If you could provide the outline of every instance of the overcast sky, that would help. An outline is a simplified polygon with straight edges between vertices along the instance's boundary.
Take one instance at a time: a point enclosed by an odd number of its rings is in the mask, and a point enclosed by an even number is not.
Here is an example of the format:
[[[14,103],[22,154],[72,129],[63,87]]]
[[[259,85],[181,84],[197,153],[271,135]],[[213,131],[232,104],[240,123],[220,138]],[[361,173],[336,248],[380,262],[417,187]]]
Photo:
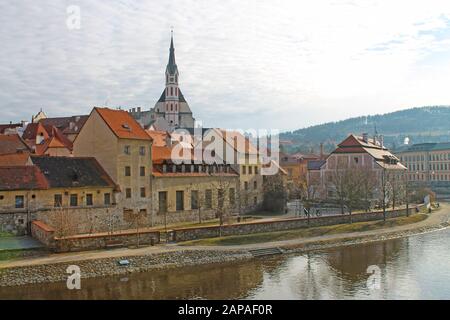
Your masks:
[[[177,62],[180,73],[180,86],[196,118],[208,126],[246,129],[255,127],[293,129],[359,115],[383,113],[416,106],[450,104],[450,1],[331,0],[327,1],[196,0],[184,1],[78,0],[66,1],[44,0],[0,0],[0,122],[28,119],[41,108],[50,116],[58,116],[89,113],[93,106],[153,108],[164,87],[164,73],[167,62],[171,26],[173,26]],[[80,29],[69,28],[67,8],[76,4],[80,9]],[[74,27],[73,20],[69,19],[69,25]]]

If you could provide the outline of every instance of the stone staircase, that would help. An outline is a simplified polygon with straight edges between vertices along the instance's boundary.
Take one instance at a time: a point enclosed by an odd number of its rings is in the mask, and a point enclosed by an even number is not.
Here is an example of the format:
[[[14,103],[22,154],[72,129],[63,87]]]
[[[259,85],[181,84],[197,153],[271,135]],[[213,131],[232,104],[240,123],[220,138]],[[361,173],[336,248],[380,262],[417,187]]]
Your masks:
[[[282,254],[283,252],[280,248],[274,247],[276,248],[269,248],[257,249],[249,250],[249,251],[254,257],[258,257],[271,255]]]

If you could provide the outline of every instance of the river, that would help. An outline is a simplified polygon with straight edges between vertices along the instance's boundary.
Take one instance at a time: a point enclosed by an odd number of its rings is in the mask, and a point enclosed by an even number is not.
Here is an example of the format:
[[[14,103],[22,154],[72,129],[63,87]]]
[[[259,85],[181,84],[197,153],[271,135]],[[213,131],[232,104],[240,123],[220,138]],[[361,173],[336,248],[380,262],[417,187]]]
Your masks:
[[[9,288],[0,288],[0,299],[450,299],[450,228],[439,231],[392,240],[321,250],[307,253],[267,257],[243,262],[225,264],[190,267],[113,277],[81,280],[81,290],[67,290],[65,283],[43,284]],[[368,269],[375,270],[375,274],[367,273]]]

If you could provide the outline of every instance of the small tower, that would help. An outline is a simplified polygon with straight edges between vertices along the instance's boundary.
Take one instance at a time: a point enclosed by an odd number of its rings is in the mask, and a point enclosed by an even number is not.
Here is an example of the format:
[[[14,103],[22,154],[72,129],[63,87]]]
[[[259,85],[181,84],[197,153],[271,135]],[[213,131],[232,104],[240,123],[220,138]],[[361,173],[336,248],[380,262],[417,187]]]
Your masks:
[[[169,58],[165,73],[166,77],[165,100],[165,118],[168,122],[170,127],[175,128],[180,125],[179,120],[180,102],[179,98],[180,94],[178,84],[178,79],[179,75],[178,70],[175,59],[175,52],[173,41],[173,32],[172,30],[171,38]]]

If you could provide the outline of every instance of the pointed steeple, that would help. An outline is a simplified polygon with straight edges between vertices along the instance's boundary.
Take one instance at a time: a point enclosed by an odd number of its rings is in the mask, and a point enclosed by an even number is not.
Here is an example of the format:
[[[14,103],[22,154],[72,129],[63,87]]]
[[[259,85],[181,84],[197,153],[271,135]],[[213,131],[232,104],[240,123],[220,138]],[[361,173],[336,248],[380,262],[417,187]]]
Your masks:
[[[170,48],[169,61],[167,66],[166,71],[169,75],[174,75],[178,72],[177,67],[175,60],[175,52],[173,41],[173,29],[171,32],[171,39]]]

